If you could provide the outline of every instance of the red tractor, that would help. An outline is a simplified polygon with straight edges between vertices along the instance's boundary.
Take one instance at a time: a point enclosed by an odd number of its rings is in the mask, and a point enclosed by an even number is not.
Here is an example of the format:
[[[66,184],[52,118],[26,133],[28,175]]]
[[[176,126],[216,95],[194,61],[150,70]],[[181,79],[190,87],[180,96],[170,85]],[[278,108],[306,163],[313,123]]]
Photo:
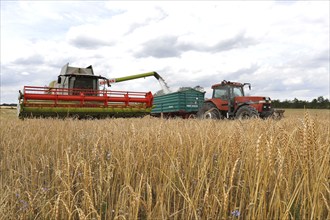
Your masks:
[[[212,98],[205,100],[203,106],[199,110],[197,114],[198,118],[209,118],[213,119],[234,118],[242,119],[249,118],[258,118],[256,117],[265,118],[271,117],[280,118],[283,116],[284,110],[274,110],[271,105],[271,100],[269,97],[255,96],[245,96],[243,87],[247,85],[251,89],[251,83],[241,83],[226,81],[225,80],[220,83],[212,86],[213,92]]]

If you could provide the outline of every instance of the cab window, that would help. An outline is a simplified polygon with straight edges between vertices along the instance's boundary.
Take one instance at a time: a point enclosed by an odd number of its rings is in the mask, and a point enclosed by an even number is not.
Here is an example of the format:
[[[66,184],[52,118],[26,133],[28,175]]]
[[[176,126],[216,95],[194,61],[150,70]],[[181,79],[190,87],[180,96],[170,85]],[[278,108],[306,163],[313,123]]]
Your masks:
[[[228,93],[227,88],[216,88],[215,90],[214,88],[213,98],[227,99],[228,97]]]
[[[85,89],[91,89],[91,90],[95,89],[96,79],[91,78],[87,78],[80,77],[76,78],[76,79],[74,83],[74,88]]]
[[[243,96],[244,96],[242,90],[242,88],[240,87],[233,87],[232,93],[232,97]]]

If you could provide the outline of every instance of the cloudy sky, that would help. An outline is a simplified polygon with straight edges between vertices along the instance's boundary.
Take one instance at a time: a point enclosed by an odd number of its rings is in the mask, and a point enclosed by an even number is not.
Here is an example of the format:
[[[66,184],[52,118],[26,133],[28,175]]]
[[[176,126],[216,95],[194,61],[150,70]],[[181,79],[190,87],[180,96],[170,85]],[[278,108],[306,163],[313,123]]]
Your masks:
[[[96,1],[1,1],[1,103],[17,103],[18,91],[25,85],[45,86],[51,81],[56,79],[62,66],[69,62],[71,66],[84,67],[92,65],[96,74],[112,78],[152,71],[157,71],[166,81],[173,91],[183,86],[203,86],[207,92],[206,96],[211,97],[210,85],[226,80],[252,83],[251,95],[261,95],[282,100],[295,98],[309,100],[322,96],[329,98],[329,42],[330,38],[329,23],[329,1],[178,1],[133,1]],[[111,90],[148,91],[157,92],[161,87],[153,77],[115,84]]]

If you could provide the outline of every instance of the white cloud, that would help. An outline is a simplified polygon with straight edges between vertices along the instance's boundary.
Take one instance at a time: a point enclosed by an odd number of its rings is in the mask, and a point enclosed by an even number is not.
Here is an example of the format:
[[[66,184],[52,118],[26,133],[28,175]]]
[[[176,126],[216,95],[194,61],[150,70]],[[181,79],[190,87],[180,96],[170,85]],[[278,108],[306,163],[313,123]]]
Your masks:
[[[30,73],[25,71],[21,72],[21,75],[30,75]]]
[[[329,1],[308,2],[292,2],[288,3],[267,1],[262,2],[196,1],[187,1],[172,2],[160,1],[152,2],[146,1],[68,2],[64,1],[56,2],[25,1],[13,2],[1,2],[1,102],[15,102],[17,95],[15,91],[26,85],[46,85],[57,76],[62,66],[68,62],[74,66],[84,66],[93,65],[96,73],[112,77],[117,77],[149,71],[158,71],[174,90],[181,86],[194,86],[199,85],[209,88],[215,83],[224,79],[238,81],[251,82],[254,90],[250,94],[266,95],[276,99],[311,99],[322,95],[329,98]],[[114,85],[112,89],[124,90],[133,89],[141,91],[150,90],[154,92],[160,89],[158,83],[153,79],[140,80]]]
[[[301,82],[303,82],[301,77],[295,77],[293,78],[285,79],[283,82],[284,85],[298,85],[303,83]]]

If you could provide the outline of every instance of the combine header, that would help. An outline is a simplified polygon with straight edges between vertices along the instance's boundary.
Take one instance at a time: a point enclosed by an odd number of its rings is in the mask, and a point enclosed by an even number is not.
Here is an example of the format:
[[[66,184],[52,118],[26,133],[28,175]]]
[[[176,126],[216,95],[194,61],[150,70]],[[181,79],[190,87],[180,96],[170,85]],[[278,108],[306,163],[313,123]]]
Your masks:
[[[115,91],[103,89],[99,89],[101,85],[119,82],[152,76],[162,80],[158,73],[152,72],[134,75],[120,78],[110,79],[100,76],[95,76],[91,66],[84,68],[70,67],[68,63],[62,69],[57,81],[52,81],[48,87],[24,86],[23,92],[19,91],[18,115],[20,118],[31,117],[74,117],[83,118],[94,117],[98,118],[109,117],[137,117],[150,114],[153,106],[153,96],[151,92],[139,92]]]

